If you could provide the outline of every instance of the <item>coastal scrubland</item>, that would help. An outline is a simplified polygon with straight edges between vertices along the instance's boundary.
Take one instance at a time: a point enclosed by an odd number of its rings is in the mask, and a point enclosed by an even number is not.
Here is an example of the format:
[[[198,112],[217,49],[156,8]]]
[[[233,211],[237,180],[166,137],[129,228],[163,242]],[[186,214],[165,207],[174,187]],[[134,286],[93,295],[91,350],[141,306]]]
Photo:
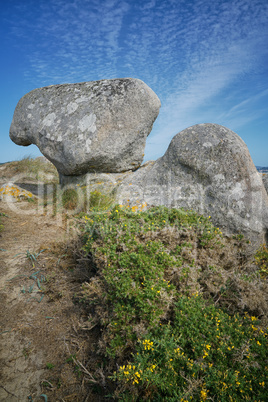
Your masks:
[[[112,196],[96,189],[90,193],[90,207],[75,213],[77,198],[74,191],[67,192],[63,198],[61,228],[56,228],[56,216],[60,211],[56,208],[49,209],[53,215],[31,216],[27,218],[9,214],[7,207],[1,207],[2,240],[8,239],[11,220],[15,221],[17,242],[25,248],[18,266],[20,275],[10,279],[4,290],[10,294],[12,285],[20,290],[17,296],[17,306],[26,305],[17,312],[17,319],[22,324],[32,316],[29,329],[21,329],[12,322],[15,340],[24,334],[31,343],[21,350],[27,364],[37,349],[45,355],[40,362],[43,369],[40,379],[40,392],[35,394],[35,400],[44,400],[100,401],[109,400],[134,401],[267,401],[267,383],[268,361],[267,349],[268,273],[268,250],[264,243],[255,254],[249,241],[240,234],[226,235],[212,223],[210,217],[199,215],[195,211],[162,207],[139,207],[116,204]],[[30,247],[36,224],[41,242],[34,250]],[[8,250],[3,250],[7,271],[14,253],[9,257]],[[72,235],[65,239],[62,232],[72,229]],[[7,305],[7,321],[11,314],[11,306]],[[26,161],[26,172],[32,161]],[[35,308],[29,310],[31,303],[35,303]],[[39,334],[46,332],[47,340]],[[36,203],[28,203],[33,210]],[[8,332],[4,326],[3,336]],[[13,352],[10,344],[10,359]],[[4,382],[6,392],[10,390]]]

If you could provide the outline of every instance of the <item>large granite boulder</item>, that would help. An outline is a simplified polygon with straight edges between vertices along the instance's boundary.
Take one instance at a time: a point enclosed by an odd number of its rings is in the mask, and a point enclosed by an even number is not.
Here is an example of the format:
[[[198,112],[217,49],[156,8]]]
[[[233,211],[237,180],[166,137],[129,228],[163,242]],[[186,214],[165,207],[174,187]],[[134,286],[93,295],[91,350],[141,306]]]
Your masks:
[[[221,227],[225,233],[244,233],[256,246],[267,240],[268,218],[268,198],[260,176],[253,163],[246,145],[239,136],[227,128],[214,124],[199,124],[186,129],[175,136],[172,140],[164,156],[153,163],[149,163],[124,179],[118,188],[118,199],[120,203],[127,204],[130,199],[132,204],[163,205],[170,207],[182,207],[195,210],[200,213],[211,217],[215,225]]]
[[[88,172],[120,172],[137,169],[142,162],[146,139],[151,131],[154,122],[159,113],[160,101],[156,95],[145,83],[137,79],[126,78],[70,84],[56,85],[33,90],[20,99],[16,108],[10,130],[10,137],[16,144],[25,146],[36,144],[45,157],[51,161],[62,175],[81,175]]]

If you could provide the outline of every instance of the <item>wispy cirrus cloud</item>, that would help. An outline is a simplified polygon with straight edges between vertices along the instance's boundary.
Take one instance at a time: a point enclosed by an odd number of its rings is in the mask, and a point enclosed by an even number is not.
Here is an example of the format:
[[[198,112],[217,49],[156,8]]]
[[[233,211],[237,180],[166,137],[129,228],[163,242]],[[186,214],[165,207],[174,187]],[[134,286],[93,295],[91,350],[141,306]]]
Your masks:
[[[268,105],[262,107],[255,111],[253,97],[248,102],[245,106],[244,115],[231,110],[229,116],[222,111],[231,109],[229,105],[236,102],[239,87],[242,95],[247,84],[245,77],[252,78],[258,69],[267,69],[268,55],[267,49],[268,29],[268,21],[267,4],[263,2],[250,2],[242,1],[232,2],[232,7],[228,8],[224,6],[212,10],[207,20],[206,15],[206,6],[207,2],[199,1],[195,4],[203,11],[196,14],[186,13],[186,21],[183,26],[184,42],[182,46],[183,50],[179,46],[177,52],[183,55],[183,67],[178,73],[173,75],[173,85],[169,84],[169,91],[163,91],[163,107],[159,117],[157,132],[149,141],[147,151],[152,155],[161,149],[161,154],[165,151],[172,137],[181,130],[191,125],[203,122],[214,122],[229,126],[233,129],[240,127],[262,116],[268,115]],[[246,96],[251,97],[249,92]]]
[[[182,0],[49,0],[45,2],[37,0],[15,0],[15,5],[11,6],[12,13],[6,13],[13,36],[23,48],[25,55],[25,77],[33,86],[43,86],[57,83],[81,81],[128,76],[140,78],[155,90],[162,102],[162,107],[159,117],[152,133],[148,140],[151,155],[159,155],[165,150],[172,136],[182,129],[192,124],[208,121],[229,125],[234,129],[268,112],[265,105],[255,110],[256,102],[253,98],[259,96],[266,88],[253,88],[253,84],[247,88],[248,81],[255,82],[255,77],[259,70],[267,73],[268,57],[268,0],[194,0],[190,2]]]
[[[28,8],[20,3],[16,10],[18,18],[14,18],[16,24],[11,24],[14,36],[24,39],[25,56],[28,62],[28,69],[25,74],[34,82],[42,81],[44,85],[55,83],[55,78],[61,77],[60,82],[69,82],[73,80],[77,81],[108,77],[117,75],[117,55],[120,49],[118,42],[123,18],[129,7],[127,3],[121,0],[91,1],[76,0],[72,1],[50,0],[45,3],[37,1],[27,3]],[[47,70],[47,77],[44,83],[43,69]]]

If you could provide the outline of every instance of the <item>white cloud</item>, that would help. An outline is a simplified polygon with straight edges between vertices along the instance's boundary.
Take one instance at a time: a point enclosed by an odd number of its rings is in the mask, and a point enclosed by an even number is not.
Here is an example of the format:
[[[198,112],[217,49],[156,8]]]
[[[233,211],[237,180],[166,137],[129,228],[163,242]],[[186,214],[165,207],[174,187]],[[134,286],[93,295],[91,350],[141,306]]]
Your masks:
[[[190,2],[181,0],[89,0],[49,0],[42,2],[28,0],[13,9],[13,15],[9,17],[12,34],[19,39],[23,38],[23,43],[19,41],[20,45],[24,46],[27,63],[25,75],[34,87],[58,83],[130,76],[142,79],[155,90],[162,102],[162,109],[152,134],[148,139],[149,143],[161,153],[175,133],[188,126],[209,119],[229,123],[235,127],[245,124],[261,116],[266,111],[265,107],[250,113],[249,109],[255,105],[254,96],[261,96],[259,89],[241,92],[247,83],[245,77],[251,77],[257,74],[259,68],[267,69],[268,61],[268,0],[194,0]]]

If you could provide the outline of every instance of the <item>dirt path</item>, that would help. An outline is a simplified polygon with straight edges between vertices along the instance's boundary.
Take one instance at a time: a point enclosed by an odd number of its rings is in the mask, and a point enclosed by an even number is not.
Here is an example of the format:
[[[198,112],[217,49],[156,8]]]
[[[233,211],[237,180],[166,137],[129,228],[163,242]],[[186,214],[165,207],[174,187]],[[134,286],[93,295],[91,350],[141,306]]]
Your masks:
[[[0,234],[0,395],[0,401],[14,402],[35,401],[84,401],[86,392],[75,372],[72,358],[67,357],[76,354],[82,361],[87,349],[88,341],[87,336],[79,335],[79,329],[86,318],[81,308],[73,303],[73,295],[81,288],[81,283],[74,272],[74,261],[65,245],[67,238],[66,227],[63,223],[59,224],[54,217],[39,213],[33,205],[26,202],[20,204],[20,212],[11,210],[4,202],[0,202],[0,212],[7,215],[1,218],[4,228]]]

